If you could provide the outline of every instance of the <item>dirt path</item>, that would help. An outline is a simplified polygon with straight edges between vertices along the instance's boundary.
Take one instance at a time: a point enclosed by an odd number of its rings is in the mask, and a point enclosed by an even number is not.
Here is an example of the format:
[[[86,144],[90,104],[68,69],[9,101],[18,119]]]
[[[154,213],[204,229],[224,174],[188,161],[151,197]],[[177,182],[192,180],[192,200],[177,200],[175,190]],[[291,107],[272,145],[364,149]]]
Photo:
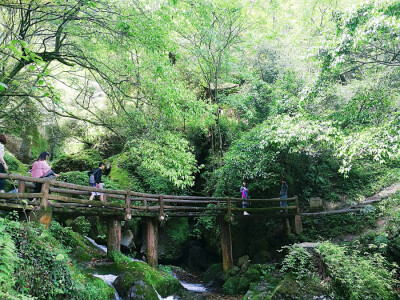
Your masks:
[[[389,197],[399,191],[400,191],[400,183],[396,183],[386,188],[380,192],[370,197],[366,198],[364,202],[353,206],[350,208],[357,208],[361,209],[361,208],[376,202],[378,202]],[[361,235],[359,234],[347,234],[349,235],[342,236],[333,240],[335,242],[352,242]],[[376,220],[376,228],[374,228],[375,232],[381,230],[387,224],[388,217],[383,217]],[[400,210],[400,207],[394,207],[394,211]],[[366,228],[363,233],[367,232],[372,229]]]
[[[309,213],[303,213],[300,215],[309,216],[316,216],[336,214],[354,212],[359,212],[363,208],[366,206],[376,202],[380,202],[381,200],[385,199],[399,191],[400,191],[400,183],[396,183],[386,188],[380,192],[372,196],[365,198],[364,201],[354,205],[345,208],[334,210],[325,211]]]

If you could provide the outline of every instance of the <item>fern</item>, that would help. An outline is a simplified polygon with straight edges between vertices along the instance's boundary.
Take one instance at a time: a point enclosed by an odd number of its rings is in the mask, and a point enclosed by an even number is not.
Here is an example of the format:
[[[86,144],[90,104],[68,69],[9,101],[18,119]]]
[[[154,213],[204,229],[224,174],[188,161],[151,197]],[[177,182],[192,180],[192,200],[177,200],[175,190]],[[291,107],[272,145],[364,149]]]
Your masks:
[[[9,235],[4,231],[0,229],[0,291],[4,292],[9,290],[13,288],[15,283],[13,276],[15,269],[15,265],[18,260],[15,250],[15,245],[13,241]]]

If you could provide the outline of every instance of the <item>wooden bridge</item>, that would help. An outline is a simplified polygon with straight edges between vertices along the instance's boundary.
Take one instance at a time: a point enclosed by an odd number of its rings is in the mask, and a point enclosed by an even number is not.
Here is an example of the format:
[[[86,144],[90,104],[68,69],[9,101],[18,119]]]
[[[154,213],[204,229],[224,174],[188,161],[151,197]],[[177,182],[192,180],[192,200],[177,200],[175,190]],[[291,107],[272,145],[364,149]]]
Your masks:
[[[142,193],[131,191],[101,189],[41,178],[36,178],[18,175],[12,175],[0,173],[0,178],[10,179],[18,188],[18,193],[0,193],[0,210],[24,210],[28,212],[30,220],[37,220],[49,227],[53,214],[76,216],[84,215],[89,216],[100,216],[108,222],[107,243],[108,254],[112,251],[120,251],[121,229],[121,221],[137,217],[146,218],[147,234],[147,258],[149,265],[154,266],[158,265],[158,233],[159,223],[170,217],[185,217],[214,216],[218,218],[220,226],[222,255],[224,272],[233,267],[231,234],[230,225],[233,219],[248,218],[253,218],[257,216],[265,216],[284,219],[288,232],[298,233],[302,232],[302,226],[298,200],[297,196],[285,200],[289,205],[285,211],[279,206],[280,198],[266,199],[251,199],[251,208],[240,208],[243,198],[230,198],[160,195]],[[104,202],[86,200],[92,192],[99,192],[104,194]],[[33,188],[35,183],[42,184],[41,193],[28,192]],[[250,215],[243,215],[246,210]]]

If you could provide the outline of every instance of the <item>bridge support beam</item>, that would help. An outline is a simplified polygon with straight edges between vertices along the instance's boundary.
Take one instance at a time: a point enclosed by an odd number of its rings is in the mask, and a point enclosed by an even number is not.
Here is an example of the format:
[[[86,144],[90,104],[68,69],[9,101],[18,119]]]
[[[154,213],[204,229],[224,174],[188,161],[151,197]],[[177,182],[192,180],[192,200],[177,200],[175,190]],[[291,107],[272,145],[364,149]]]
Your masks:
[[[226,221],[225,222],[224,216],[220,216],[219,218],[221,237],[221,243],[222,257],[223,269],[224,273],[233,268],[233,260],[232,249],[231,230],[230,225],[231,224]]]
[[[109,220],[108,222],[107,243],[107,255],[110,259],[111,257],[111,252],[114,251],[120,251],[121,247],[121,221],[117,220]]]
[[[301,218],[300,211],[299,203],[298,198],[296,195],[295,197],[296,213],[294,219],[294,232],[295,234],[299,234],[303,231]]]
[[[299,234],[303,231],[302,222],[300,214],[296,214],[294,217],[294,232],[295,234]]]
[[[147,239],[147,260],[148,264],[152,267],[156,267],[158,264],[158,230],[159,224],[157,219],[148,217],[147,219],[146,217]]]

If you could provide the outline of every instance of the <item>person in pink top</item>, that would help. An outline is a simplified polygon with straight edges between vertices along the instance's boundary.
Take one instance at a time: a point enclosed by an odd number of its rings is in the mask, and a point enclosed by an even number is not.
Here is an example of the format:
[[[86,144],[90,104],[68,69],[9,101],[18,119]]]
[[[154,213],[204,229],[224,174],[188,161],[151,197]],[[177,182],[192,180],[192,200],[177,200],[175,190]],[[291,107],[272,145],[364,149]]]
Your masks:
[[[58,176],[58,174],[55,174],[51,169],[47,162],[47,157],[48,159],[49,153],[47,152],[42,152],[39,156],[38,158],[33,164],[32,168],[30,172],[32,177],[41,178],[51,176]],[[42,183],[36,183],[34,191],[34,193],[40,193],[41,191]]]

